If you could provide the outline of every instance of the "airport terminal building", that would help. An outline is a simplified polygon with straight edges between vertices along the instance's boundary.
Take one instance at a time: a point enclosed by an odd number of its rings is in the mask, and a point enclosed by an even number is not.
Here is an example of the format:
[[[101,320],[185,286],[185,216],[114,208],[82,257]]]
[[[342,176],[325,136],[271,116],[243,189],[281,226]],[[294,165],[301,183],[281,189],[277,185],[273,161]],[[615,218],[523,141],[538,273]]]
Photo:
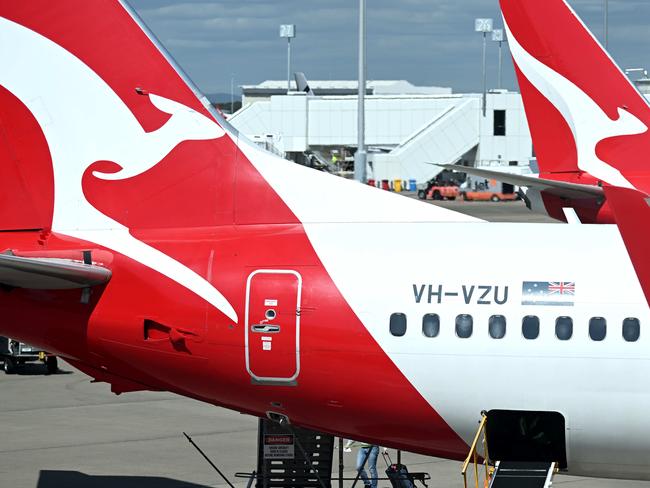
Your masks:
[[[366,103],[366,141],[369,151],[369,177],[378,180],[415,180],[421,184],[441,172],[437,164],[461,164],[474,166],[505,167],[519,167],[518,171],[527,171],[530,159],[534,157],[532,142],[520,94],[503,90],[492,91],[487,95],[485,115],[483,115],[481,94],[454,94],[449,87],[416,87],[405,80],[368,82]],[[357,145],[357,82],[345,81],[309,82],[313,95],[297,92],[287,93],[287,82],[267,81],[259,85],[243,86],[243,108],[231,116],[230,121],[234,127],[259,144],[290,159],[303,163],[314,157],[325,165],[335,160],[341,169],[341,161],[351,162]]]

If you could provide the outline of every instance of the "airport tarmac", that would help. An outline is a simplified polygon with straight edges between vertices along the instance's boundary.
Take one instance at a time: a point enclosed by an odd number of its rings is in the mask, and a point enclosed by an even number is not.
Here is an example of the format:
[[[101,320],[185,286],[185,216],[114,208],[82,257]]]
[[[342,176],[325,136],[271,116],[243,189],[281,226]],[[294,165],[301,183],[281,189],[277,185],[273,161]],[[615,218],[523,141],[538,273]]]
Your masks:
[[[560,222],[547,216],[531,212],[521,200],[504,202],[483,202],[456,200],[451,201],[447,200],[439,201],[426,200],[427,203],[470,215],[474,217],[493,222],[517,222],[540,223],[558,223]],[[403,192],[404,196],[416,199],[417,196],[415,192]]]
[[[234,478],[234,473],[252,471],[256,466],[257,419],[167,393],[133,393],[115,396],[106,384],[91,384],[90,378],[62,362],[60,374],[46,376],[44,367],[32,364],[19,374],[8,376],[0,373],[0,488],[200,488],[226,485],[182,436],[185,430],[239,488],[246,487],[246,481]],[[405,453],[402,461],[413,471],[427,471],[433,476],[429,488],[461,488],[460,463]],[[443,206],[492,220],[526,221],[537,220],[521,203],[434,202]],[[575,488],[650,488],[650,482],[603,480],[557,476],[554,484]],[[354,454],[345,454],[346,474],[353,477]],[[384,468],[381,458],[378,463],[381,473]],[[384,481],[378,487],[386,488],[390,485]]]
[[[247,481],[233,478],[234,473],[255,470],[257,423],[255,418],[167,393],[131,393],[115,397],[106,384],[92,384],[89,377],[62,362],[62,373],[51,376],[44,375],[45,367],[31,364],[22,374],[8,376],[0,373],[0,487],[12,488],[200,488],[226,485],[183,437],[182,432],[186,431],[238,488],[244,488]],[[405,453],[402,460],[413,471],[428,471],[432,477],[430,488],[461,488],[460,463]],[[558,476],[554,484],[575,488],[650,488],[650,482],[599,480]],[[353,477],[354,454],[345,454],[346,474]],[[384,481],[378,487],[386,488],[390,485]],[[377,466],[384,470],[381,458]],[[344,487],[349,488],[352,483],[347,481]]]

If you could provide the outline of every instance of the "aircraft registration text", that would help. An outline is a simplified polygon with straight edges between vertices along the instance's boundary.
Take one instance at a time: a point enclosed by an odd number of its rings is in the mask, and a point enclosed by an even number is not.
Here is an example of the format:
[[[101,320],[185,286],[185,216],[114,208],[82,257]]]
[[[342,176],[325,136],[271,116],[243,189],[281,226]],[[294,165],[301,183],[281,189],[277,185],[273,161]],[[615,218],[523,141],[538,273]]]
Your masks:
[[[509,290],[509,286],[487,285],[463,285],[459,288],[447,287],[441,284],[436,285],[432,284],[412,284],[414,297],[416,304],[442,304],[451,301],[464,303],[468,305],[472,304],[481,305],[504,305],[508,302]]]

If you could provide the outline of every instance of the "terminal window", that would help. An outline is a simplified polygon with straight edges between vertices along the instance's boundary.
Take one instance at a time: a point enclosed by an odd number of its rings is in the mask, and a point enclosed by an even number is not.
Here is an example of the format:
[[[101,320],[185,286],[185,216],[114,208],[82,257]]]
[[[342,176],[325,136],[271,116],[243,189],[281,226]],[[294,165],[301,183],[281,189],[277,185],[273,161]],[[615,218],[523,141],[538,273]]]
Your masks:
[[[626,342],[635,342],[639,340],[640,334],[640,321],[636,318],[626,318],[623,322],[623,336]]]
[[[494,110],[494,136],[506,136],[506,110]]]
[[[422,331],[424,336],[431,338],[437,337],[439,335],[440,327],[440,320],[438,314],[424,314],[422,321]]]
[[[407,326],[407,322],[406,315],[402,313],[393,313],[390,317],[390,331],[393,336],[400,337],[404,336],[406,332]]]

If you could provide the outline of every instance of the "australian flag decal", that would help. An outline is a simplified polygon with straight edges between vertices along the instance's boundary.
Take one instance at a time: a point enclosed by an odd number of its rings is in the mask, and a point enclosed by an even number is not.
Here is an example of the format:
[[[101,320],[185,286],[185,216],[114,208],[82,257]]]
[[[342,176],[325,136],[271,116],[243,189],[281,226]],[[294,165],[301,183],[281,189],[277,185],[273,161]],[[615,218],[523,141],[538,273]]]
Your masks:
[[[557,306],[574,306],[575,291],[576,287],[574,282],[523,282],[522,289],[522,305]]]

